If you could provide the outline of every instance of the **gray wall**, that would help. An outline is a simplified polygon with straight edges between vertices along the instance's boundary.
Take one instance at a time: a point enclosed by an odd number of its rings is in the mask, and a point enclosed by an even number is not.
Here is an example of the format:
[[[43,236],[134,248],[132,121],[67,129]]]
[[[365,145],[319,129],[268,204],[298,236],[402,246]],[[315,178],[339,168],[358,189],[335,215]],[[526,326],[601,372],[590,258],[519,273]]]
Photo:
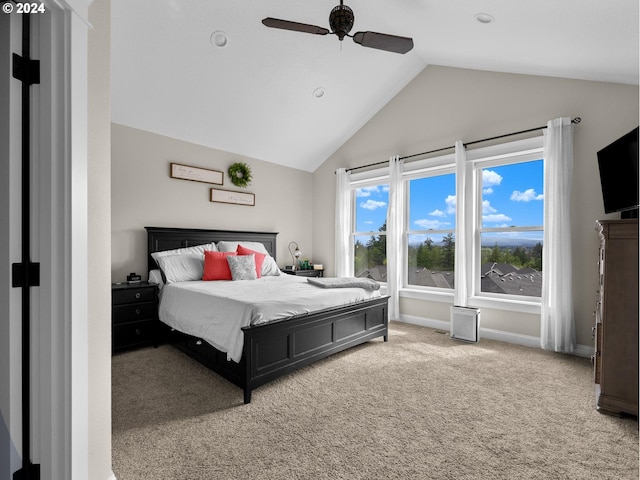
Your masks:
[[[508,74],[434,66],[428,66],[397,96],[314,172],[314,191],[326,193],[314,201],[313,209],[315,254],[324,258],[334,259],[335,168],[350,167],[387,160],[391,154],[408,155],[451,145],[457,140],[470,141],[544,125],[549,120],[560,116],[581,117],[583,122],[575,128],[574,143],[575,158],[572,220],[575,291],[574,297],[578,344],[592,345],[591,332],[597,276],[595,266],[598,256],[598,242],[594,227],[596,219],[617,217],[604,215],[596,158],[596,151],[638,125],[638,86]],[[516,334],[538,336],[540,327],[539,315],[521,314],[483,309],[482,326]],[[442,304],[414,299],[402,299],[401,314],[448,321],[448,307]],[[333,262],[325,262],[329,268],[328,275],[333,273]]]
[[[178,140],[117,124],[112,124],[112,163],[111,168],[112,190],[112,233],[112,281],[124,281],[128,273],[135,271],[147,277],[146,234],[144,226],[224,229],[279,232],[277,240],[277,261],[280,266],[292,263],[287,247],[290,241],[297,241],[304,256],[320,263],[324,260],[313,258],[312,231],[313,177],[310,173]],[[224,189],[255,193],[255,206],[222,204],[209,202],[209,189],[214,185],[170,178],[168,165],[172,162],[224,171]],[[236,188],[228,179],[227,170],[230,165],[238,161],[247,163],[251,167],[253,180],[246,189]]]

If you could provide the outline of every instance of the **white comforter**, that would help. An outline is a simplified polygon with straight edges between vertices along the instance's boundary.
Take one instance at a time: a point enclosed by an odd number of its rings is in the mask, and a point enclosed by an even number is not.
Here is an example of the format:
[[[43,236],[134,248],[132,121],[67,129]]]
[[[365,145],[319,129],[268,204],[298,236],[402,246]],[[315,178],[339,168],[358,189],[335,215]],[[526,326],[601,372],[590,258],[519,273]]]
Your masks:
[[[204,339],[219,350],[226,352],[231,360],[238,362],[242,356],[243,342],[242,327],[290,317],[299,314],[307,313],[335,306],[345,305],[380,296],[379,291],[370,291],[360,288],[322,288],[309,284],[306,278],[288,275],[262,277],[256,280],[232,281],[196,281],[172,283],[161,288],[159,315],[160,320],[179,331]]]

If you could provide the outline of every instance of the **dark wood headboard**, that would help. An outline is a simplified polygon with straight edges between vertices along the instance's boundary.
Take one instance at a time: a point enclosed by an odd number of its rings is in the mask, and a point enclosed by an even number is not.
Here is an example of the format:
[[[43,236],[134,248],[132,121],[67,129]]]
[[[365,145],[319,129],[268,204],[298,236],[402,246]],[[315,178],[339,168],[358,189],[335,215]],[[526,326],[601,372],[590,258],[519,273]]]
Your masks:
[[[214,242],[223,241],[244,241],[261,242],[272,257],[276,260],[276,240],[277,232],[258,232],[240,231],[199,229],[177,228],[153,227],[144,227],[147,231],[148,241],[148,271],[158,268],[150,253],[154,252],[168,250]]]

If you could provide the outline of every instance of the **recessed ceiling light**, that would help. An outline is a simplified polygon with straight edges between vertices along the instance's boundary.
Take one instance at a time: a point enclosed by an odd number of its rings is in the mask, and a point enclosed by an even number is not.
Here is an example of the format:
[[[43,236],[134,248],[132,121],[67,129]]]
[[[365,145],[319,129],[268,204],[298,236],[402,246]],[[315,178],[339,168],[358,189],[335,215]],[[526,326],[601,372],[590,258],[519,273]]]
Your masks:
[[[476,15],[475,16],[476,20],[481,23],[485,24],[489,24],[494,22],[495,20],[493,16],[489,14],[485,13],[480,13]]]
[[[220,48],[221,48],[225,47],[228,43],[228,39],[227,34],[221,31],[214,31],[211,36],[210,40],[213,46]]]
[[[325,89],[321,87],[317,88],[313,91],[313,96],[317,98],[319,98],[323,97],[325,93]]]

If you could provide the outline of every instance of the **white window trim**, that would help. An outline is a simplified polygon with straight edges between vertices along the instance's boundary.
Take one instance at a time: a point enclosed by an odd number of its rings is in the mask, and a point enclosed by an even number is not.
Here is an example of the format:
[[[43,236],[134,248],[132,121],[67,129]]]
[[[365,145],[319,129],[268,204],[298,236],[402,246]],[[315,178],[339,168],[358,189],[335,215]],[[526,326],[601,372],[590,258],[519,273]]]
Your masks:
[[[357,218],[356,212],[357,206],[357,199],[356,190],[370,186],[379,186],[383,184],[388,185],[389,181],[388,169],[384,168],[359,173],[351,175],[350,189],[351,193],[352,225],[350,236],[349,248],[350,248],[349,254],[351,267],[353,274],[355,275],[354,267],[355,257],[355,238],[359,236],[387,235],[386,231],[382,232],[378,231],[355,231]],[[377,282],[382,286],[386,286],[386,282]]]
[[[408,256],[408,235],[436,235],[452,233],[456,235],[455,225],[451,229],[432,230],[419,229],[415,230],[410,228],[410,187],[405,189],[404,209],[405,223],[406,227],[403,233],[403,247],[404,260],[403,264],[401,296],[413,298],[426,297],[433,301],[453,301],[454,289],[449,289],[409,284],[409,274],[407,262]],[[404,182],[408,183],[412,180],[416,180],[452,174],[456,175],[455,162],[455,156],[451,154],[440,156],[413,162],[405,166],[405,171],[402,178]],[[406,295],[402,295],[403,292],[411,292]]]
[[[541,298],[537,297],[519,296],[482,292],[480,274],[481,266],[479,262],[481,247],[480,237],[482,232],[497,231],[504,231],[504,229],[482,228],[482,198],[480,194],[482,187],[481,169],[498,166],[502,166],[544,159],[543,135],[531,138],[477,149],[467,152],[467,160],[471,162],[473,170],[473,191],[467,205],[471,204],[474,212],[473,227],[472,278],[472,289],[468,301],[470,306],[483,307],[529,313],[540,313]],[[511,227],[509,231],[544,231],[544,225],[539,226],[525,226]]]

